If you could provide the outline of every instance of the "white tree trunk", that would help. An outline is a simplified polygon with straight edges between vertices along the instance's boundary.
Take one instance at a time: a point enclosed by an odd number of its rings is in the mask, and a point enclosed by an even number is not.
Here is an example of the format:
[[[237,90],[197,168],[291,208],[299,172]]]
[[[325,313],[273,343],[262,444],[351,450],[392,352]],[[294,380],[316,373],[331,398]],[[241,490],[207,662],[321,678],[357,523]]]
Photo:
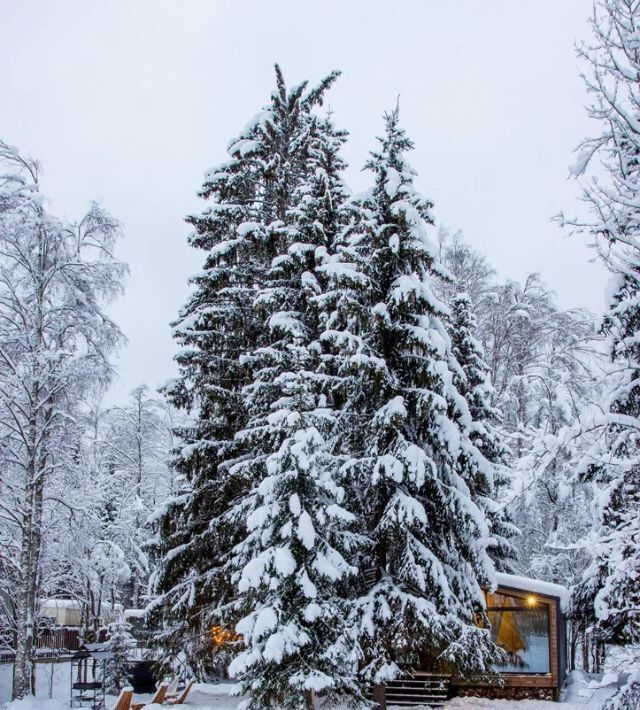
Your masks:
[[[13,700],[20,699],[35,692],[33,681],[33,649],[35,637],[35,626],[37,575],[37,564],[40,552],[42,507],[43,479],[38,473],[36,463],[37,417],[33,411],[29,423],[29,442],[27,472],[25,509],[22,532],[19,585],[17,592],[16,625],[16,642],[12,696]]]

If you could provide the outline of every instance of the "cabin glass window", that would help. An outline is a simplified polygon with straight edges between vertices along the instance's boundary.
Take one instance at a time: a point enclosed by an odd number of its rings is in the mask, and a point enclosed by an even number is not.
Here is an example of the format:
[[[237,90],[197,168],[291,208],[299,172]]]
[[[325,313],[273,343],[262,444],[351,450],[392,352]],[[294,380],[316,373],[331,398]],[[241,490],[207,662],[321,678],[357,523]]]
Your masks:
[[[550,624],[549,605],[532,596],[525,598],[502,594],[487,594],[487,614],[490,624],[493,640],[508,653],[509,661],[504,665],[498,666],[496,670],[503,673],[550,673]]]

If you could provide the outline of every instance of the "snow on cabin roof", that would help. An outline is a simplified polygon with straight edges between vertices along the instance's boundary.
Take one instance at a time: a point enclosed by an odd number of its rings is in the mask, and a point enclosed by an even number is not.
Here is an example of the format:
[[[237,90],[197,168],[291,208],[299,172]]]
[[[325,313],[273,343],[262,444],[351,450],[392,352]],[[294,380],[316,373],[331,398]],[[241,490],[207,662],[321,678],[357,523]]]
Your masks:
[[[503,573],[496,573],[496,580],[498,585],[501,586],[558,598],[562,609],[566,609],[568,605],[570,597],[569,589],[562,585],[525,577]]]
[[[125,618],[140,618],[144,619],[146,614],[146,609],[135,609],[125,609],[124,614]]]
[[[54,607],[62,609],[67,608],[79,609],[81,605],[79,601],[74,599],[63,599],[53,598],[49,599],[41,600],[41,606],[44,608],[50,608]]]

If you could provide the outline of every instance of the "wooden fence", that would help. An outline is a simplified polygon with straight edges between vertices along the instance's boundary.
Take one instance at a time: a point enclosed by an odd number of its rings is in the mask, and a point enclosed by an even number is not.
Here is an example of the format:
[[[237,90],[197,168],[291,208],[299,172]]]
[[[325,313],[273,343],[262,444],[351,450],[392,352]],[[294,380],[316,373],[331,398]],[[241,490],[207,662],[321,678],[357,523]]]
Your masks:
[[[82,642],[79,627],[68,627],[63,627],[38,628],[34,645],[36,660],[72,655],[80,646]],[[0,647],[0,663],[8,663],[14,660],[14,652],[9,649]],[[99,633],[98,642],[104,642],[107,636],[106,629],[101,629]]]

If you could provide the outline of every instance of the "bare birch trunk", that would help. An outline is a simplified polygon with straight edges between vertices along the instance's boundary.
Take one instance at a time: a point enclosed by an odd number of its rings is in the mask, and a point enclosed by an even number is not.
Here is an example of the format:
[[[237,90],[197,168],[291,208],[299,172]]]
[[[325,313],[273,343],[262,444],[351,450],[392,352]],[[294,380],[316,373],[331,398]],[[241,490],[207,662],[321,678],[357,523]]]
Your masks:
[[[36,447],[37,443],[37,415],[33,405],[29,423],[29,444],[27,452],[27,479],[25,489],[26,506],[23,522],[20,561],[20,572],[16,611],[16,643],[12,695],[12,699],[20,699],[34,692],[32,675],[33,651],[35,627],[36,569],[34,569],[35,557],[34,544],[40,541],[40,521],[35,520],[42,511],[42,504],[38,505],[38,479]],[[37,401],[37,385],[32,386],[32,403]]]
[[[26,503],[22,534],[20,562],[21,566],[19,582],[16,621],[16,650],[13,679],[12,699],[20,699],[30,694],[35,694],[35,678],[33,659],[37,598],[38,572],[42,534],[42,521],[44,477],[46,462],[46,436],[39,425],[44,414],[39,408],[41,391],[39,355],[43,342],[43,321],[45,249],[45,233],[41,230],[39,234],[39,249],[37,269],[36,313],[33,348],[34,361],[31,385],[29,389],[29,413],[26,448],[26,476],[25,495]]]
[[[20,699],[33,693],[31,666],[32,662],[34,626],[33,612],[29,602],[30,597],[29,590],[32,576],[29,571],[30,559],[31,523],[25,519],[20,559],[21,563],[21,570],[16,608],[16,643],[12,695],[12,699]],[[30,512],[27,517],[31,518]]]

